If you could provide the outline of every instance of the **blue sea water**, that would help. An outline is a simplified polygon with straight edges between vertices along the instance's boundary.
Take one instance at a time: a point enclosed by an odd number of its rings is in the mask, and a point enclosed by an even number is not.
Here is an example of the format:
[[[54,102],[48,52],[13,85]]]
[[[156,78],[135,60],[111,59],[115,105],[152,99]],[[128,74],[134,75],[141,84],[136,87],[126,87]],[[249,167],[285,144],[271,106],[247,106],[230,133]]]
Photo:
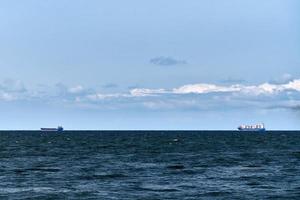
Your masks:
[[[289,132],[241,133],[233,131],[66,131],[62,133],[48,133],[37,131],[1,131],[0,136],[0,199],[123,199],[152,199],[176,199],[180,200],[205,199],[300,199],[300,132]]]

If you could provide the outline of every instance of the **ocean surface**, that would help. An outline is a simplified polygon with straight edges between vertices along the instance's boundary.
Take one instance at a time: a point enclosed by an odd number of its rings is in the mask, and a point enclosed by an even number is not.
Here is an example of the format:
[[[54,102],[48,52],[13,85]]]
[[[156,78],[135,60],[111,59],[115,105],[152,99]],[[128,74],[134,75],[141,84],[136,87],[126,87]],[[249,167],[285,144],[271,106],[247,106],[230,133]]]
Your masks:
[[[300,132],[282,132],[278,131],[262,133],[241,133],[234,131],[66,131],[62,133],[48,133],[37,131],[0,131],[0,199],[115,199],[130,200],[139,199],[143,200],[168,199],[188,200],[197,199],[300,199]]]

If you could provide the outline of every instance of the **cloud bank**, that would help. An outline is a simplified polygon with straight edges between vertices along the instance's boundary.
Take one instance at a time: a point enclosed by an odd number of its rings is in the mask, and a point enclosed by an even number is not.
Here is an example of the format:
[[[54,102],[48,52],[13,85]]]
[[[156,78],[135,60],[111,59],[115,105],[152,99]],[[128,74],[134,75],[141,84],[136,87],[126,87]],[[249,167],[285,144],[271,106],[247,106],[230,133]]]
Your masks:
[[[86,88],[81,85],[67,86],[61,83],[54,86],[45,86],[38,90],[35,88],[27,88],[21,82],[15,81],[2,82],[0,85],[0,102],[6,102],[39,101],[45,104],[51,104],[75,106],[97,109],[139,109],[162,110],[178,109],[185,110],[202,110],[235,109],[284,109],[299,110],[300,104],[300,79],[296,79],[286,83],[280,84],[265,83],[254,85],[232,84],[234,85],[211,84],[207,83],[189,84],[171,88],[135,88],[131,89],[126,92],[114,93],[106,93],[90,88]]]
[[[148,89],[144,88],[140,89],[134,89],[130,91],[133,96],[145,96],[163,94],[194,94],[217,93],[238,93],[252,95],[264,95],[277,94],[281,92],[292,91],[296,91],[300,92],[300,79],[294,80],[284,84],[275,84],[265,83],[258,85],[244,85],[238,84],[234,85],[226,86],[211,84],[202,83],[198,84],[192,84],[184,85],[180,87],[169,90],[163,89]]]

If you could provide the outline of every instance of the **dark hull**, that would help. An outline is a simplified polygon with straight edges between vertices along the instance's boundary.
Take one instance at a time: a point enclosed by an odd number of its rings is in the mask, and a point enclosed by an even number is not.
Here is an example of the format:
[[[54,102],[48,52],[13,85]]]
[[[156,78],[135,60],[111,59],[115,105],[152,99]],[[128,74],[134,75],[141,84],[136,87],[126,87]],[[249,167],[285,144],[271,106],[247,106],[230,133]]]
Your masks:
[[[42,131],[57,131],[59,129],[55,128],[41,128]]]
[[[59,128],[61,127],[57,128],[41,128],[41,131],[45,131],[54,132],[58,132],[63,131],[63,128]]]
[[[238,128],[239,131],[250,132],[264,132],[267,130],[263,128],[264,129],[254,128],[256,129],[246,128]]]

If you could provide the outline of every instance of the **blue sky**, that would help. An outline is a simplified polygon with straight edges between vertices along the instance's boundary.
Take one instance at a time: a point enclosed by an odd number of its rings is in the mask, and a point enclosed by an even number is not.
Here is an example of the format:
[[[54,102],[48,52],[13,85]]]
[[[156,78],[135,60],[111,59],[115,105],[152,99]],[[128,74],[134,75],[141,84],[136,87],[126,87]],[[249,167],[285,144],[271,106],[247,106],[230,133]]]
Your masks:
[[[33,0],[23,1],[0,1],[0,100],[1,122],[0,129],[37,129],[41,126],[54,126],[61,124],[67,129],[234,129],[241,123],[254,123],[264,121],[269,129],[299,129],[300,111],[300,17],[299,13],[300,3],[296,0],[228,0],[196,0],[180,1],[176,0],[152,1],[129,0],[125,1],[78,0],[44,1]]]

